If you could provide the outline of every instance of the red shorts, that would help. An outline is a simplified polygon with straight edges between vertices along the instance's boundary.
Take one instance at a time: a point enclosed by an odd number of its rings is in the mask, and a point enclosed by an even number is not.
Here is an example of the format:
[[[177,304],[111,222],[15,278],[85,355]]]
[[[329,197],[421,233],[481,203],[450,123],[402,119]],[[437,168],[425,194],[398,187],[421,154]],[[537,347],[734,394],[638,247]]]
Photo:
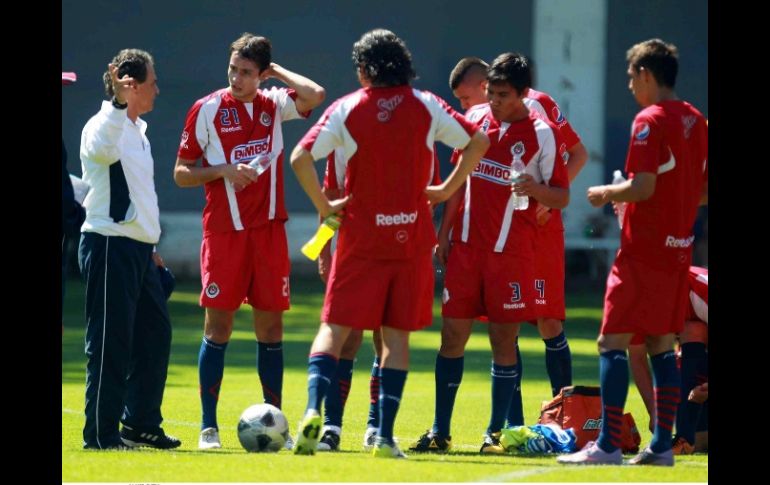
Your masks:
[[[631,343],[640,343],[644,337],[650,335],[657,336],[673,333],[680,333],[683,328],[686,310],[688,304],[687,297],[689,289],[687,277],[689,270],[685,267],[680,270],[661,270],[652,268],[645,264],[628,258],[620,250],[608,277],[601,334],[630,333],[636,334]]]
[[[227,311],[237,310],[244,301],[257,309],[267,311],[282,311],[289,308],[289,278],[290,266],[286,236],[283,222],[270,222],[255,228],[219,233],[210,233],[204,236],[201,248],[201,275],[203,288],[200,299],[200,306]]]
[[[537,318],[550,318],[565,321],[565,293],[564,289],[565,277],[565,262],[564,231],[539,230],[535,246],[535,310]]]
[[[450,250],[446,270],[443,294],[442,316],[448,318],[477,318],[482,315],[486,315],[489,321],[495,323],[518,323],[534,318],[534,286],[533,282],[534,256],[525,252],[519,253],[498,253],[473,248],[464,243],[454,242]]]
[[[431,250],[426,249],[423,254],[407,260],[380,260],[364,258],[335,251],[330,272],[321,318],[323,322],[341,325],[363,330],[373,330],[385,326],[408,331],[415,331],[431,325],[434,287],[434,272]]]

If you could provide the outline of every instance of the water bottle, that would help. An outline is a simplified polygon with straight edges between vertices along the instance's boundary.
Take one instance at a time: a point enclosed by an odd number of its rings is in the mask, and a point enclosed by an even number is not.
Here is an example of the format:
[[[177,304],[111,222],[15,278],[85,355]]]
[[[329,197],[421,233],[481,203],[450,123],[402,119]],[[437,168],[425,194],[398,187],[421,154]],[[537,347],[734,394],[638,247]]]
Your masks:
[[[311,260],[315,260],[319,257],[320,253],[326,244],[334,235],[339,228],[341,223],[341,217],[335,214],[332,214],[323,220],[314,236],[300,249],[302,253]]]
[[[250,162],[247,164],[256,170],[258,176],[265,172],[270,167],[272,163],[273,157],[271,153],[265,153],[258,155]]]
[[[616,202],[617,217],[619,226],[622,230],[624,216],[627,204],[626,202]],[[619,184],[626,181],[622,174],[621,170],[615,170],[613,173],[613,177],[612,184]]]
[[[525,173],[525,166],[520,158],[515,158],[511,167],[511,184],[519,182],[519,177]],[[526,210],[529,205],[529,196],[519,196],[514,193],[513,198],[513,204],[514,210]]]

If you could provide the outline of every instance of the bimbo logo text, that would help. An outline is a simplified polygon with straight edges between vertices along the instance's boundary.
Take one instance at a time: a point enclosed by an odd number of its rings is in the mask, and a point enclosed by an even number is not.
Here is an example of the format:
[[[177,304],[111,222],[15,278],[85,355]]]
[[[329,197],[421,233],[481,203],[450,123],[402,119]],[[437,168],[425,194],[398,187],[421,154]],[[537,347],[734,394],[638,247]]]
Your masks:
[[[259,155],[268,151],[269,147],[269,136],[262,139],[251,141],[245,144],[238,145],[232,149],[230,160],[231,163],[249,162]]]
[[[491,182],[502,185],[511,185],[511,171],[510,167],[487,159],[482,159],[472,173],[472,177],[478,177]]]

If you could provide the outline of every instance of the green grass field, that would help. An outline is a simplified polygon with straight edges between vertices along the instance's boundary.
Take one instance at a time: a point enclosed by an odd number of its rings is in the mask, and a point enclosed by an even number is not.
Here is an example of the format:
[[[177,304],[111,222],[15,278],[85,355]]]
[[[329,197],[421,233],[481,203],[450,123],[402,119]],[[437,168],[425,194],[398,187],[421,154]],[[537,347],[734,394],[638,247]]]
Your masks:
[[[223,449],[210,452],[197,451],[200,416],[197,369],[197,357],[202,330],[203,311],[197,304],[199,288],[195,285],[180,285],[170,300],[170,312],[174,329],[171,359],[163,408],[165,430],[184,441],[178,450],[82,451],[82,435],[85,373],[83,297],[84,286],[73,279],[67,285],[62,346],[62,482],[387,482],[479,482],[483,481],[528,482],[706,482],[708,478],[708,455],[697,455],[678,458],[674,468],[642,467],[567,467],[557,464],[554,457],[507,456],[491,457],[477,454],[490,415],[490,349],[484,325],[477,325],[467,347],[464,376],[453,415],[452,429],[454,452],[444,455],[411,454],[408,460],[376,460],[360,448],[368,411],[368,379],[373,354],[367,334],[355,366],[352,386],[345,413],[341,452],[304,457],[285,451],[274,454],[248,454],[241,448],[236,435],[236,426],[240,413],[251,404],[263,401],[255,367],[256,345],[251,325],[250,311],[246,306],[237,314],[234,333],[227,351],[225,376],[221,391],[218,415]],[[292,308],[285,316],[285,350],[284,408],[293,436],[306,402],[306,366],[308,350],[317,328],[323,294],[321,281],[295,279],[292,289]],[[434,399],[433,365],[440,340],[440,309],[436,300],[434,325],[411,336],[411,367],[394,431],[404,449],[432,424]],[[593,385],[598,384],[598,361],[595,342],[601,315],[601,293],[569,295],[567,331],[573,353],[574,384]],[[527,424],[536,423],[541,401],[551,398],[541,341],[533,327],[525,324],[520,342],[524,365],[523,397]],[[635,417],[645,445],[650,439],[645,408],[636,391],[631,388],[626,408]]]

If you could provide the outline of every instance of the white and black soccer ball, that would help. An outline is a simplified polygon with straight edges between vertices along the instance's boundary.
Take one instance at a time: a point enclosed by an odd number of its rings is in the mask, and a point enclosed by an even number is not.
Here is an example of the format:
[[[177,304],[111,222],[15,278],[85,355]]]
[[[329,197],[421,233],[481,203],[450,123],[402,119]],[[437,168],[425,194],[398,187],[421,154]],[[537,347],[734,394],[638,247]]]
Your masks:
[[[270,404],[256,404],[247,408],[241,415],[237,429],[239,440],[244,449],[250,452],[263,452],[268,451],[275,452],[283,448],[289,436],[287,419],[281,410]]]

